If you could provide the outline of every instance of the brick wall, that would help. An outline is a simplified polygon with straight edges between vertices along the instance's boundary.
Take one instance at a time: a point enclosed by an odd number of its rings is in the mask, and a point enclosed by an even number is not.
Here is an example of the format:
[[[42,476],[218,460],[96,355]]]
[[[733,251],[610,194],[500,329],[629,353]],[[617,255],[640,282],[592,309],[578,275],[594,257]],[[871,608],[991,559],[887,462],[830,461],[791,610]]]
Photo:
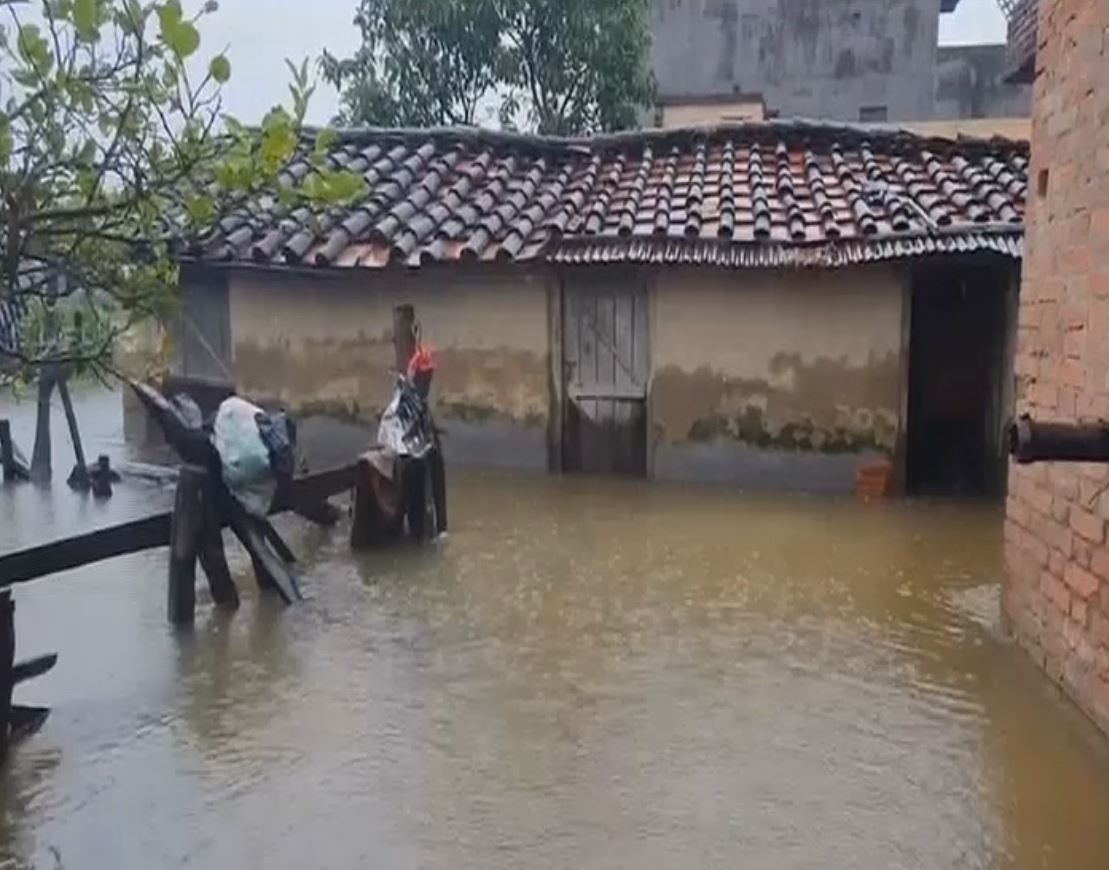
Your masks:
[[[1016,364],[1019,410],[1042,420],[1109,420],[1109,0],[1041,0],[1034,100],[1027,242],[1021,294]],[[1007,572],[1002,606],[1014,636],[1032,656],[1105,730],[1109,731],[1109,542],[1105,533],[1109,514],[1109,465],[1047,465],[1011,468],[1005,539]]]

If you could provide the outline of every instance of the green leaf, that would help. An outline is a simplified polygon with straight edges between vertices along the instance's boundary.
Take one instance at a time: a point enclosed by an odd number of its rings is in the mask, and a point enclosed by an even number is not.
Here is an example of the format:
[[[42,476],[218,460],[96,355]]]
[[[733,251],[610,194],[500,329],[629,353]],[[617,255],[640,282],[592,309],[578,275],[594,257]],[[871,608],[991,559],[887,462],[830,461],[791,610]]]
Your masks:
[[[196,52],[200,43],[200,38],[197,30],[190,22],[183,20],[181,6],[179,0],[167,0],[158,10],[161,39],[179,59],[184,60]]]
[[[209,66],[209,71],[213,79],[220,84],[226,83],[229,79],[231,74],[231,66],[229,60],[225,55],[221,54],[212,59]]]
[[[189,22],[180,22],[172,31],[167,41],[168,45],[179,58],[185,59],[194,54],[199,47],[200,41],[199,31]]]
[[[212,199],[206,196],[198,196],[189,199],[186,203],[186,210],[190,218],[196,223],[202,226],[209,224],[213,218],[215,213],[215,207]]]
[[[318,133],[316,139],[314,149],[317,157],[322,157],[328,154],[338,140],[338,132],[332,128],[325,128]]]
[[[86,164],[91,163],[97,154],[97,146],[95,140],[90,138],[86,140],[77,156],[79,161]]]
[[[20,28],[18,39],[18,48],[21,58],[32,67],[38,73],[42,75],[49,71],[52,64],[52,58],[46,41],[42,36],[38,26],[28,23]]]
[[[86,41],[94,41],[99,38],[99,5],[98,0],[74,0],[73,9],[73,19],[75,27],[80,38]]]
[[[6,168],[10,158],[13,145],[13,140],[9,118],[5,116],[0,118],[0,168]]]

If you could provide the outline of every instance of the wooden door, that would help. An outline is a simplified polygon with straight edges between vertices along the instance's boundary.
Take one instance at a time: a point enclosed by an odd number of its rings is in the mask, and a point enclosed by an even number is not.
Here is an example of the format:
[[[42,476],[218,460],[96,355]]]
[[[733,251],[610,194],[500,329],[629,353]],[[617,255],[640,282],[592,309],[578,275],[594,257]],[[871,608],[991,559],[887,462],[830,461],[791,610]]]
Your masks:
[[[563,325],[564,415],[564,464],[567,471],[637,475],[646,475],[648,344],[647,295],[637,282],[618,281],[575,283],[564,291]]]

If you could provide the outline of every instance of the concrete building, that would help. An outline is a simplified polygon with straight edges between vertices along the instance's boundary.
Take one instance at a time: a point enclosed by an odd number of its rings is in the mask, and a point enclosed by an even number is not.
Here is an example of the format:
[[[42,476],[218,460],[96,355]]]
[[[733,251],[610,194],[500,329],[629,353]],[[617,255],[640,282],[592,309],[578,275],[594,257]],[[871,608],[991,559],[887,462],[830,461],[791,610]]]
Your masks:
[[[652,62],[662,106],[725,104],[733,94],[760,95],[770,113],[783,117],[807,117],[873,123],[976,118],[1027,118],[1030,107],[1030,88],[1005,82],[1007,54],[1005,45],[937,47],[939,16],[956,8],[956,0],[654,0]],[[732,112],[729,108],[714,118],[702,109],[702,122],[714,123]]]
[[[369,191],[359,203],[318,223],[305,213],[250,212],[227,220],[184,269],[186,323],[179,340],[179,369],[187,376],[216,377],[229,370],[246,394],[281,402],[307,421],[307,432],[350,433],[349,449],[361,449],[391,390],[394,308],[410,304],[438,358],[434,400],[449,459],[458,462],[725,482],[745,486],[849,493],[861,469],[884,464],[896,490],[998,490],[1004,481],[1003,427],[1012,410],[1011,369],[1026,160],[1021,144],[951,141],[832,125],[766,122],[700,132],[629,133],[589,140],[558,140],[471,131],[349,133],[337,144],[332,160],[365,174]]]
[[[1109,4],[1101,0],[1043,0],[1039,8],[1038,39],[1027,38],[1036,31],[1034,19],[1013,19],[1025,53],[1014,65],[1028,71],[1036,44],[1030,209],[1026,264],[1020,298],[1019,335],[1016,363],[1020,411],[1042,421],[1109,421],[1109,263],[1103,254],[1109,245],[1109,59]],[[1004,612],[1016,638],[1048,673],[1105,729],[1109,731],[1109,542],[1106,535],[1109,512],[1109,468],[1104,464],[1051,464],[1011,468],[1006,528],[1007,570],[1003,598]]]

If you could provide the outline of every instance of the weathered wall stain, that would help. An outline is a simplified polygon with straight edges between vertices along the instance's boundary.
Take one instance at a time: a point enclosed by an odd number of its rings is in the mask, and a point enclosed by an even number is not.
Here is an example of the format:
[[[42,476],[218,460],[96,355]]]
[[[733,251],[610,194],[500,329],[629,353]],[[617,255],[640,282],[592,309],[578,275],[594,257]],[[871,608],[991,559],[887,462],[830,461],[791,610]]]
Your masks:
[[[295,274],[237,274],[233,277],[232,310],[235,376],[249,394],[282,402],[294,412],[374,425],[392,395],[395,360],[392,331],[394,306],[413,305],[425,339],[436,357],[436,369],[432,398],[438,420],[471,423],[510,424],[518,428],[545,427],[548,419],[550,366],[547,338],[547,297],[544,287],[528,276],[454,277],[446,284],[438,275],[370,275],[353,271],[346,275],[321,278]]]
[[[654,374],[651,396],[656,436],[670,443],[728,438],[755,446],[833,452],[856,452],[865,448],[893,452],[897,436],[900,381],[900,361],[897,353],[873,354],[864,366],[851,366],[846,361],[823,358],[805,363],[799,354],[782,352],[773,359],[766,378],[729,376],[705,367],[689,373],[671,365]]]
[[[235,376],[248,394],[281,402],[298,414],[315,414],[351,421],[374,422],[388,401],[392,390],[393,347],[391,333],[374,337],[360,334],[360,338],[330,341],[314,339],[287,340],[260,345],[248,339],[237,342],[235,350]],[[547,356],[510,349],[477,350],[448,347],[435,350],[436,364],[433,398],[437,418],[469,422],[506,421],[541,427],[547,425]]]

